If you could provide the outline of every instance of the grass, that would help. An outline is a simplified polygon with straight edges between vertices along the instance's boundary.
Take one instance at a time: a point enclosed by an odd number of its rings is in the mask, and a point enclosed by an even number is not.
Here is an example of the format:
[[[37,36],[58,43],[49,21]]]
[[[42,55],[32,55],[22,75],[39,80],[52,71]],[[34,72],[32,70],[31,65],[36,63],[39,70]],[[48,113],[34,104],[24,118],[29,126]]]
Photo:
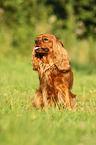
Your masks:
[[[19,145],[17,144],[24,145],[65,145],[95,145],[96,141],[96,76],[94,68],[89,67],[79,66],[72,62],[74,75],[75,75],[74,82],[73,92],[77,94],[77,105],[75,110],[71,111],[66,110],[59,112],[56,107],[49,110],[43,111],[38,111],[32,107],[31,102],[34,97],[36,88],[38,88],[39,83],[38,76],[36,72],[32,70],[32,67],[30,63],[30,59],[24,59],[19,61],[12,59],[2,59],[0,62],[0,144],[3,145]]]

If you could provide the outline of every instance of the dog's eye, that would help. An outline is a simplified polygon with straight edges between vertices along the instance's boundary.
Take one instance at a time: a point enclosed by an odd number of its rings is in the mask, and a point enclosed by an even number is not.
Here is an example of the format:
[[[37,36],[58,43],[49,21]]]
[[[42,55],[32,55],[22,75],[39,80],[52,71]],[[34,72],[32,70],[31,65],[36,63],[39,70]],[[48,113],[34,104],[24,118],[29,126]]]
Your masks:
[[[44,41],[48,41],[47,37],[46,39],[45,37]]]

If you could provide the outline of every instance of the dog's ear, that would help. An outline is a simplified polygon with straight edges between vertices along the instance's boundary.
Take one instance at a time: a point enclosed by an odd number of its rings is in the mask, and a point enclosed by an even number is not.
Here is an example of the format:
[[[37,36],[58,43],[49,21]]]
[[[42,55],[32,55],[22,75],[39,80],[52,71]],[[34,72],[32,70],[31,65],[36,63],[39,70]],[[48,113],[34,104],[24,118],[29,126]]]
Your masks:
[[[33,48],[32,56],[31,63],[32,65],[33,63],[33,68],[34,70],[38,70],[39,66],[39,62],[37,57],[36,56],[35,49]]]
[[[68,57],[67,52],[64,47],[63,45],[57,37],[53,43],[53,50],[54,60],[53,58],[54,63],[57,67],[59,70],[65,71],[70,69],[70,63]]]

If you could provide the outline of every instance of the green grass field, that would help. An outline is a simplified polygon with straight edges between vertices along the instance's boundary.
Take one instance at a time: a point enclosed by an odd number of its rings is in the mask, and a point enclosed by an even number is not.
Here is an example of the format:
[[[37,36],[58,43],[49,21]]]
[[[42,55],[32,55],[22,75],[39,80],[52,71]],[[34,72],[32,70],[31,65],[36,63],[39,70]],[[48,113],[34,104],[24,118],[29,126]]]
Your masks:
[[[57,108],[53,108],[45,111],[39,111],[32,107],[31,101],[34,97],[36,88],[38,88],[39,83],[38,78],[38,74],[32,70],[32,65],[31,67],[30,59],[17,60],[11,59],[5,59],[3,58],[0,62],[0,145],[95,145],[96,143],[96,73],[96,69],[91,67],[79,66],[73,63],[74,81],[73,91],[77,96],[77,105],[75,110],[71,111],[65,110],[60,112]]]

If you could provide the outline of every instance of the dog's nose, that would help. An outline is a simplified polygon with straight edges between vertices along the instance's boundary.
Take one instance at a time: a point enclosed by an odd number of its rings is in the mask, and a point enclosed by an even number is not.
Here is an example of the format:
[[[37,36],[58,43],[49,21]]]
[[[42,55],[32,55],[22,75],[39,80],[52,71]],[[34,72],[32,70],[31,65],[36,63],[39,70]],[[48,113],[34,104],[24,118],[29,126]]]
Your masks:
[[[37,38],[35,41],[36,45],[39,41]]]

